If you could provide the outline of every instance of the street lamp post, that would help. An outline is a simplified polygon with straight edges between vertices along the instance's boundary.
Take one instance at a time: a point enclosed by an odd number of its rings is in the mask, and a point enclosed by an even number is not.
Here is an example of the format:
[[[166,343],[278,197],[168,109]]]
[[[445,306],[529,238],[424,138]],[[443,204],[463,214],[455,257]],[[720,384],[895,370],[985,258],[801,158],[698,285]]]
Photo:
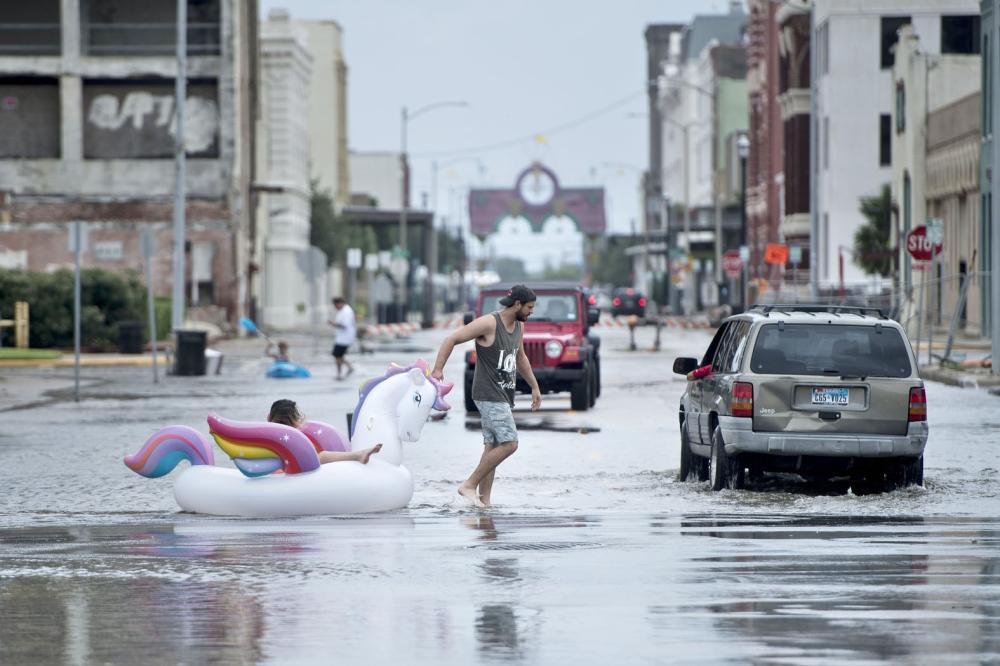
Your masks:
[[[747,180],[747,173],[746,164],[749,153],[750,145],[749,139],[745,133],[741,133],[737,140],[737,149],[740,162],[741,194],[741,202],[740,211],[741,215],[740,238],[741,247],[747,246],[747,190],[746,186]],[[744,262],[743,269],[742,310],[746,309],[748,305],[747,299],[748,281],[748,269],[747,262]]]
[[[402,258],[406,260],[409,267],[407,232],[408,187],[407,150],[407,133],[409,121],[433,109],[447,107],[465,107],[469,104],[464,101],[440,101],[421,107],[410,113],[405,105],[401,110],[401,143],[400,166],[400,191],[401,195],[399,219],[399,246]],[[401,277],[399,284],[399,295],[401,314],[405,320],[407,305],[409,268],[407,268],[406,274]]]

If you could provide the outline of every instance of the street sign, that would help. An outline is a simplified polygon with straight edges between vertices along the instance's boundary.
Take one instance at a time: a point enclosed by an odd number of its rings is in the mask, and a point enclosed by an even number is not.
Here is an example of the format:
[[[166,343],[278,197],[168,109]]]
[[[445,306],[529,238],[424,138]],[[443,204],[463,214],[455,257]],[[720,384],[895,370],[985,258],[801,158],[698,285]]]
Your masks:
[[[362,250],[359,248],[348,248],[346,257],[347,263],[347,267],[351,269],[359,269],[362,265]]]
[[[766,246],[764,259],[766,264],[780,265],[784,265],[788,262],[789,250],[787,245],[779,243],[770,243]]]
[[[740,256],[740,252],[736,250],[729,250],[724,253],[722,259],[723,268],[727,276],[732,279],[738,278],[741,274],[743,266],[743,262]]]
[[[927,231],[927,237],[936,245],[940,245],[943,243],[944,231],[944,221],[940,218],[928,218],[926,223]]]
[[[926,226],[921,225],[916,227],[909,232],[907,236],[906,245],[907,250],[913,259],[920,261],[930,261],[934,256],[939,255],[942,251],[943,247],[943,243],[933,243],[931,237],[928,236],[928,231]]]
[[[789,245],[789,260],[792,265],[796,266],[801,263],[802,253],[802,246],[798,245]]]
[[[368,272],[376,272],[379,268],[379,257],[377,253],[370,253],[365,256],[365,267]]]
[[[741,245],[739,249],[739,255],[741,260],[745,263],[749,262],[750,256],[750,250],[749,246],[745,245]]]

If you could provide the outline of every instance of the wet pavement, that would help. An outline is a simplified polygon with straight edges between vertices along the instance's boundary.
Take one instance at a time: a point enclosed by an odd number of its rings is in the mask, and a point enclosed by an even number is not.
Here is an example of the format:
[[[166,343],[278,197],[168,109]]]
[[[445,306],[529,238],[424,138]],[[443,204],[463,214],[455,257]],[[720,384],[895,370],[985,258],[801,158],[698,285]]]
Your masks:
[[[235,419],[262,420],[274,398],[294,398],[307,416],[344,427],[361,378],[381,374],[389,361],[412,363],[414,354],[393,350],[355,358],[360,371],[348,381],[335,381],[325,342],[292,339],[292,354],[314,372],[309,380],[265,380],[257,343],[227,342],[222,374],[195,378],[166,377],[154,386],[149,368],[87,368],[81,403],[72,402],[71,369],[0,370],[0,618],[0,663],[311,663],[337,661],[383,663],[762,663],[1000,662],[1000,399],[983,391],[928,384],[930,440],[926,457],[926,487],[858,497],[839,487],[812,487],[788,478],[770,477],[750,490],[712,493],[705,483],[679,483],[676,405],[685,383],[669,372],[674,355],[700,355],[708,341],[707,331],[669,331],[660,352],[629,352],[626,330],[602,330],[604,392],[592,412],[571,413],[568,397],[546,397],[537,415],[520,402],[521,448],[498,471],[492,510],[473,510],[459,501],[454,488],[473,467],[481,451],[476,419],[465,419],[459,381],[448,417],[427,423],[420,441],[403,450],[417,487],[409,508],[383,515],[274,520],[226,519],[179,513],[172,496],[173,475],[155,481],[138,477],[120,462],[160,426],[181,422],[207,432],[204,417],[210,411]],[[416,333],[407,346],[434,349],[443,331]],[[461,380],[461,352],[456,350],[446,376]],[[640,351],[651,348],[652,328],[637,332]]]

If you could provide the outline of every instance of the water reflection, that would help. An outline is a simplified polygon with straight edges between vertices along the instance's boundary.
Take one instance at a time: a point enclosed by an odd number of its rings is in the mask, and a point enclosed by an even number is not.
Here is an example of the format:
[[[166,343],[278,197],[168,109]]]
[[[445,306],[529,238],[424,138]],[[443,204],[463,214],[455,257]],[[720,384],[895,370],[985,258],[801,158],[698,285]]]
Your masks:
[[[692,566],[680,567],[681,581],[699,592],[689,603],[652,605],[647,609],[652,622],[685,613],[708,614],[719,633],[743,644],[743,651],[780,655],[789,660],[893,660],[907,654],[918,660],[939,658],[979,660],[983,655],[1000,656],[1000,626],[995,619],[1000,612],[1000,553],[994,546],[999,534],[997,525],[988,521],[934,520],[916,516],[886,518],[855,516],[759,517],[694,515],[675,519],[655,517],[650,525],[660,533],[675,526],[683,537],[693,538],[685,552]]]
[[[258,598],[231,584],[179,584],[168,580],[91,578],[46,579],[42,577],[23,577],[4,583],[0,588],[0,604],[4,619],[0,626],[0,664],[63,663],[75,664],[120,663],[123,655],[133,655],[136,663],[201,663],[207,653],[220,663],[251,663],[261,660],[264,614]]]
[[[513,607],[508,604],[488,604],[480,607],[476,619],[476,635],[478,643],[478,649],[482,656],[489,659],[500,660],[520,659],[524,656],[522,643],[519,637],[518,619]]]

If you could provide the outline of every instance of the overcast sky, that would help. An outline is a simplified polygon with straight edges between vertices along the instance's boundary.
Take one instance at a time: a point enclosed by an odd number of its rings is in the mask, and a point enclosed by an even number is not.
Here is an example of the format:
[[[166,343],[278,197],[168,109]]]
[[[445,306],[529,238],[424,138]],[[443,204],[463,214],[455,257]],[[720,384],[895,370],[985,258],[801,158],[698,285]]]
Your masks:
[[[400,109],[405,105],[411,110],[442,100],[466,100],[470,107],[436,109],[409,122],[408,150],[412,157],[414,203],[419,204],[422,191],[430,193],[432,154],[439,154],[439,213],[454,222],[463,191],[470,186],[512,187],[517,174],[536,159],[551,167],[565,186],[604,185],[607,189],[610,231],[625,233],[640,216],[638,171],[648,164],[646,105],[644,29],[649,23],[687,22],[696,14],[727,12],[729,0],[366,0],[260,0],[263,18],[272,7],[288,8],[293,19],[333,19],[344,30],[344,55],[348,68],[349,146],[353,151],[400,150]],[[546,144],[529,138],[500,149],[471,152],[466,149],[534,135],[601,110],[626,99],[614,109],[564,131],[545,135]],[[477,157],[485,170],[470,158],[447,166],[459,156]]]

